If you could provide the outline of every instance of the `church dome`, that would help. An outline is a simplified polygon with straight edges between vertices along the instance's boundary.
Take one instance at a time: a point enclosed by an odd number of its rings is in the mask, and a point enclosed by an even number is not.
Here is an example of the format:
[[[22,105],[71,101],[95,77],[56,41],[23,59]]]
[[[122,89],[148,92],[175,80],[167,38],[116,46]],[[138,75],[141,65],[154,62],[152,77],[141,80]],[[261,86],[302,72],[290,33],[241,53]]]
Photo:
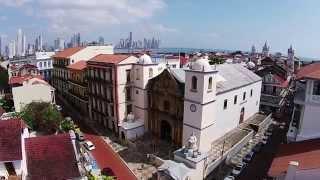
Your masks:
[[[211,64],[210,66],[209,61],[207,57],[202,57],[198,59],[192,64],[191,69],[197,71],[211,71],[212,69]]]
[[[139,59],[138,63],[141,64],[153,64],[153,63],[150,56],[146,54],[145,54],[143,55],[139,58]]]

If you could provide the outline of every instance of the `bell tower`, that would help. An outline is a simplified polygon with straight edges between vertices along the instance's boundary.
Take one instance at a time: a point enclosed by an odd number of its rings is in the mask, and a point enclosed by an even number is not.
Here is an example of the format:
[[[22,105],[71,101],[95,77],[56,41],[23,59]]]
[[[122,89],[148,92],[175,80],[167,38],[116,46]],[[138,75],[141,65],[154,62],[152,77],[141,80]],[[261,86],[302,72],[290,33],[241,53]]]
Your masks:
[[[190,68],[185,70],[185,85],[184,108],[183,131],[183,145],[187,145],[188,138],[194,133],[198,140],[197,145],[200,152],[206,152],[210,150],[211,146],[212,139],[210,139],[209,131],[210,129],[205,127],[210,127],[214,122],[214,114],[216,95],[216,84],[217,70],[209,64],[209,61],[207,57],[201,57],[191,64]]]

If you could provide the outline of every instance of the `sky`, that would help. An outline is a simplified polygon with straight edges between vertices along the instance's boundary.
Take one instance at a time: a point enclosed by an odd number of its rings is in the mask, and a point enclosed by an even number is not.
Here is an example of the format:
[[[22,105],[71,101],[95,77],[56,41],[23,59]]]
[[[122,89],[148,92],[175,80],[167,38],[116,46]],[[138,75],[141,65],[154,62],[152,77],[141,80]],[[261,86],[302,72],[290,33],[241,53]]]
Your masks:
[[[249,51],[252,45],[255,45],[256,49],[260,51],[265,41],[269,44],[272,52],[279,52],[286,53],[288,48],[292,44],[298,56],[320,58],[320,0],[270,0],[266,1],[254,0],[138,0],[0,0],[0,35],[7,41],[15,38],[19,27],[25,32],[28,42],[34,41],[34,37],[41,33],[47,43],[53,44],[53,40],[58,37],[68,40],[73,33],[80,32],[83,39],[90,41],[97,40],[99,36],[103,36],[106,42],[116,44],[120,38],[127,38],[129,31],[133,32],[134,39],[155,37],[160,38],[162,47],[205,48]]]

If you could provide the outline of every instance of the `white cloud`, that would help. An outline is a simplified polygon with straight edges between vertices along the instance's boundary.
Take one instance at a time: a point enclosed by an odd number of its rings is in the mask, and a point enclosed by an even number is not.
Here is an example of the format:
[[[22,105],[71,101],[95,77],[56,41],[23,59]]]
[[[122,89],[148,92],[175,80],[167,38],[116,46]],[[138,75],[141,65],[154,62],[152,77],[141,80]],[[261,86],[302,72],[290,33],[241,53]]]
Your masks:
[[[0,0],[0,7],[1,5],[5,6],[9,6],[16,7],[21,6],[27,3],[32,2],[32,0]]]
[[[8,19],[7,16],[0,16],[0,21],[6,21]]]
[[[207,37],[215,39],[220,37],[221,36],[217,33],[213,32],[210,33],[209,34],[208,32]]]
[[[155,31],[162,33],[162,32],[167,33],[167,32],[171,33],[175,33],[178,32],[178,29],[173,28],[165,26],[166,25],[160,24],[156,24],[151,26],[153,26],[152,30],[153,29]]]
[[[166,6],[165,0],[0,0],[0,5],[3,4],[7,6],[20,6],[24,5],[28,15],[44,18],[48,20],[49,30],[60,33],[81,32],[91,30],[95,28],[105,28],[107,30],[109,25],[118,24],[124,24],[137,22],[146,19],[151,18],[157,12]]]

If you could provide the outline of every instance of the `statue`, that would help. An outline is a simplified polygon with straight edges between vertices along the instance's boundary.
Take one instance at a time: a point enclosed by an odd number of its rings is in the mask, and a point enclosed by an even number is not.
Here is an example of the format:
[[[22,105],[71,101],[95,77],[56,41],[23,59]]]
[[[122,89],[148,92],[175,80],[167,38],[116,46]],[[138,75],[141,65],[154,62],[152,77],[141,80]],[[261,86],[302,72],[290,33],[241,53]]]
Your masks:
[[[197,138],[194,133],[193,131],[192,133],[188,140],[188,148],[187,146],[188,149],[193,151],[194,152],[198,150],[197,145]]]

